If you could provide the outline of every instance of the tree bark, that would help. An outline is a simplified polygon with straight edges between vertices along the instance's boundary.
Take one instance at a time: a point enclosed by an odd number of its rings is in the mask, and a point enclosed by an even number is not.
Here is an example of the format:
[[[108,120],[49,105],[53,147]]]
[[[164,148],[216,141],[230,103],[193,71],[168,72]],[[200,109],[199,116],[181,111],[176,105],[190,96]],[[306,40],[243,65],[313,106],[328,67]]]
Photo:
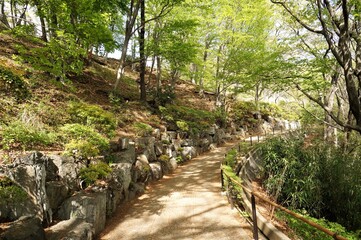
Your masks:
[[[140,100],[144,102],[146,101],[146,96],[145,77],[146,66],[145,51],[145,0],[140,0],[141,2],[140,11],[141,9],[141,19],[140,38],[139,50],[140,54]]]
[[[117,72],[117,76],[116,81],[114,86],[114,90],[118,90],[117,89],[122,78],[124,74],[124,70],[126,66],[126,57],[129,43],[131,38],[133,34],[133,29],[138,13],[140,6],[141,0],[131,0],[129,10],[127,14],[127,17],[125,29],[125,33],[123,45],[121,55],[120,61]]]
[[[5,27],[9,29],[10,28],[10,24],[5,13],[5,1],[3,0],[1,2],[1,21],[4,25]]]

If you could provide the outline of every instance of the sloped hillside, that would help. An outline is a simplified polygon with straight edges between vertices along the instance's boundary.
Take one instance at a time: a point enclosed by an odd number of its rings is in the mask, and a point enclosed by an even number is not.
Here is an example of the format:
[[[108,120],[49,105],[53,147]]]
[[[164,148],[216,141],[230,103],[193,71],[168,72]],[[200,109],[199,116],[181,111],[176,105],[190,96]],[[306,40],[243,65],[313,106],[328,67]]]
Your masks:
[[[149,69],[146,78],[150,80],[147,86],[148,90],[148,104],[138,102],[138,72],[127,68],[126,73],[117,91],[112,91],[116,76],[117,60],[113,59],[108,60],[95,56],[84,60],[84,69],[80,75],[68,74],[64,80],[40,69],[32,64],[33,58],[31,49],[39,49],[43,48],[43,43],[35,38],[31,38],[1,33],[0,38],[0,103],[1,149],[2,161],[10,160],[26,151],[37,150],[46,151],[65,151],[71,153],[76,149],[83,149],[83,156],[88,157],[96,155],[105,150],[109,142],[122,136],[130,137],[143,134],[158,128],[178,128],[182,125],[185,131],[192,131],[192,128],[197,128],[196,123],[192,123],[192,116],[208,114],[210,110],[214,109],[214,96],[210,95],[202,98],[196,92],[196,86],[184,81],[179,81],[172,96],[167,101],[168,107],[164,104],[159,109],[159,104],[155,103],[152,93],[155,83],[154,74],[149,78]],[[98,136],[91,144],[78,139],[86,139],[88,134]],[[208,126],[216,120],[212,114],[202,123]],[[182,107],[182,115],[172,116],[179,112]],[[166,87],[168,83],[165,78],[162,84]],[[190,115],[184,122],[181,118]]]

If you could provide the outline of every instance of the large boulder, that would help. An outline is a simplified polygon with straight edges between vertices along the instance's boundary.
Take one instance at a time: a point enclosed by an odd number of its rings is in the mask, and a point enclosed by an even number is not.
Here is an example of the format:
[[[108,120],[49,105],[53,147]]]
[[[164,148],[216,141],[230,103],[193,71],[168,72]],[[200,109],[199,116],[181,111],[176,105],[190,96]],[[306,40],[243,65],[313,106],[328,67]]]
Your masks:
[[[106,191],[92,192],[87,192],[83,191],[76,194],[64,201],[60,208],[58,212],[58,218],[62,220],[77,219],[82,219],[89,223],[93,225],[94,230],[94,234],[97,235],[103,230],[105,226],[106,216],[106,203],[107,199],[106,196]]]
[[[163,177],[163,173],[162,166],[160,162],[152,162],[154,163],[150,163],[151,173],[152,171],[152,176],[154,180],[158,180],[162,178]]]
[[[128,149],[126,149],[113,153],[113,163],[127,163],[134,164],[136,160],[135,144],[131,142],[130,142],[127,148]]]
[[[130,145],[130,141],[129,138],[120,138],[116,141],[111,141],[110,144],[110,149],[114,152],[126,150],[128,149]]]
[[[7,176],[14,182],[25,190],[29,197],[29,201],[26,202],[26,206],[15,206],[19,211],[12,212],[12,218],[16,219],[25,215],[33,215],[35,216],[46,224],[52,223],[52,211],[47,197],[46,186],[46,180],[54,180],[58,179],[57,171],[58,169],[51,159],[38,152],[35,152],[22,158],[19,158],[14,161],[12,165],[7,166],[5,170]]]
[[[151,161],[156,161],[157,157],[156,158],[155,147],[155,138],[153,137],[141,137],[143,138],[138,138],[136,141],[137,147],[140,151],[141,152],[147,157],[148,161],[153,162]]]
[[[73,218],[68,220],[62,221],[50,227],[45,230],[46,239],[51,240],[93,240],[95,235],[94,228],[92,224],[87,222],[83,219],[75,218]],[[33,238],[36,239],[38,238]]]
[[[46,182],[46,191],[49,202],[50,207],[54,213],[55,212],[56,212],[58,208],[61,204],[69,195],[69,189],[66,184],[62,181],[48,181],[50,182]]]
[[[58,170],[58,175],[61,180],[65,183],[67,188],[68,188],[70,193],[72,193],[78,190],[80,185],[79,180],[78,174],[81,168],[83,168],[86,166],[84,162],[80,161],[76,161],[74,158],[65,156],[54,155],[50,156],[50,157],[53,163],[57,166]]]
[[[42,226],[41,220],[36,216],[22,216],[17,220],[13,222],[6,224],[7,225],[4,224],[0,226],[0,239],[3,240],[44,240],[45,238],[44,230]]]
[[[150,180],[151,176],[151,170],[149,164],[149,163],[144,155],[141,155],[137,161],[134,168],[133,175],[133,182],[137,182],[146,183]]]
[[[114,189],[115,189],[123,194],[124,194],[125,199],[127,199],[129,186],[132,180],[132,171],[133,167],[131,163],[120,163],[114,164],[114,162],[111,166],[113,171],[112,172],[112,180],[114,184],[113,185]]]

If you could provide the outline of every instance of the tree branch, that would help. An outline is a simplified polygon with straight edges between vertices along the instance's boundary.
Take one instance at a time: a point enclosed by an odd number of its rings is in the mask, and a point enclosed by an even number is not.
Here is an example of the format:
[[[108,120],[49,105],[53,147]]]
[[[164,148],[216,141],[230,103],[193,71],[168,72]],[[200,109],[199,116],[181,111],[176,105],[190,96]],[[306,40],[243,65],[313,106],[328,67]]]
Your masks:
[[[275,1],[276,0],[271,0],[272,3],[280,5],[295,19],[298,23],[309,31],[318,34],[323,34],[323,30],[317,30],[309,26],[304,22],[297,16],[291,10],[291,9],[286,6],[285,2]]]
[[[336,116],[328,109],[325,106],[321,101],[315,98],[308,93],[304,90],[297,84],[295,84],[296,88],[300,91],[308,98],[312,101],[319,105],[338,125],[347,129],[351,129],[361,133],[361,127],[356,125],[352,125],[345,123]]]

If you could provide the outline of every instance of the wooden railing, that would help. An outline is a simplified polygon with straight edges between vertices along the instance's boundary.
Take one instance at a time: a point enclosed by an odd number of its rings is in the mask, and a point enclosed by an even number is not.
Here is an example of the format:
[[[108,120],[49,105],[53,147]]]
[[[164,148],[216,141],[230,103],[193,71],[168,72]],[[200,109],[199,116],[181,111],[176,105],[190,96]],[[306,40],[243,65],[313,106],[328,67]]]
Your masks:
[[[278,209],[285,212],[290,215],[299,220],[323,232],[337,240],[347,240],[347,239],[328,229],[290,210],[271,201],[263,197],[257,193],[250,189],[246,187],[238,180],[233,178],[234,177],[229,176],[225,170],[224,172],[224,167],[221,163],[221,180],[222,188],[226,187],[225,186],[225,176],[229,182],[230,181],[237,186],[250,194],[251,194],[252,213],[253,227],[253,236],[254,240],[258,240],[258,230],[256,212],[256,208],[255,197],[256,197],[268,203]]]

